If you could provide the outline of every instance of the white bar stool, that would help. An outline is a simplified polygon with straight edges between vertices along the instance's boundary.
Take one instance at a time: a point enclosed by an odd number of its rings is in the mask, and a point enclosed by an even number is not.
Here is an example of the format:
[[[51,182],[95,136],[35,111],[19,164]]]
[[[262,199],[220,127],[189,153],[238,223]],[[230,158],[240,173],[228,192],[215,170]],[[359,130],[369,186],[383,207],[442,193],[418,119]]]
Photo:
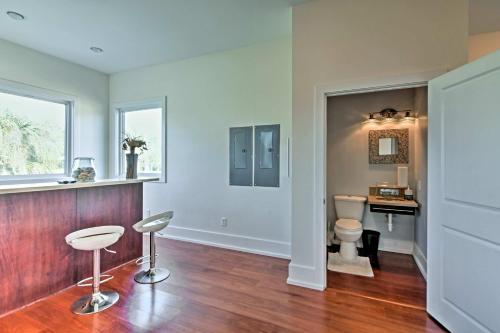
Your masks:
[[[150,255],[139,258],[136,262],[139,265],[149,263],[149,269],[141,271],[135,275],[134,280],[139,283],[146,284],[151,284],[163,281],[169,277],[170,273],[169,269],[156,268],[156,256],[157,258],[155,243],[155,233],[165,228],[169,223],[173,216],[172,210],[164,213],[158,214],[147,218],[133,225],[133,227],[137,232],[144,233],[150,232]]]
[[[99,285],[110,280],[114,277],[112,275],[100,275],[100,248],[115,254],[117,252],[105,248],[117,242],[124,232],[124,228],[120,226],[102,226],[83,229],[68,234],[65,238],[67,244],[78,250],[93,251],[93,276],[82,280],[76,284],[79,286],[93,286],[92,295],[83,296],[72,305],[72,311],[77,314],[90,314],[102,311],[110,307],[118,301],[119,297],[118,293],[114,291],[100,291]],[[92,283],[85,283],[91,279]]]

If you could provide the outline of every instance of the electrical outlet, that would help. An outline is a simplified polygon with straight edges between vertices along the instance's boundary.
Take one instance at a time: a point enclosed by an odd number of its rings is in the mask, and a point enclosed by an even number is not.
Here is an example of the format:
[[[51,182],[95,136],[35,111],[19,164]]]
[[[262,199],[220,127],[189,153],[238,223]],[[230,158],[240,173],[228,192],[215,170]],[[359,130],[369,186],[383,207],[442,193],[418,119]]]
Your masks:
[[[220,221],[220,226],[223,227],[227,227],[228,225],[228,219],[226,217],[222,217]]]

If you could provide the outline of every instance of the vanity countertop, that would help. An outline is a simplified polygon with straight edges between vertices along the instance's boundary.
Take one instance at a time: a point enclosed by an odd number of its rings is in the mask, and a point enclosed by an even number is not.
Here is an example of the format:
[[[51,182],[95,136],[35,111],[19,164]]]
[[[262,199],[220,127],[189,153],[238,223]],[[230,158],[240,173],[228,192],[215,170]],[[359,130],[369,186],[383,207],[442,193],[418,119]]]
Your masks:
[[[70,189],[87,188],[91,187],[108,186],[137,183],[157,181],[159,180],[159,178],[149,177],[150,178],[127,179],[120,178],[118,179],[107,179],[97,180],[94,182],[86,182],[67,184],[60,184],[56,182],[36,183],[15,184],[7,185],[0,185],[0,195],[7,194],[20,193],[33,192],[46,191]]]
[[[370,195],[368,197],[368,204],[393,206],[406,207],[418,208],[419,207],[418,203],[414,200],[396,199],[389,199],[381,198],[380,196]]]

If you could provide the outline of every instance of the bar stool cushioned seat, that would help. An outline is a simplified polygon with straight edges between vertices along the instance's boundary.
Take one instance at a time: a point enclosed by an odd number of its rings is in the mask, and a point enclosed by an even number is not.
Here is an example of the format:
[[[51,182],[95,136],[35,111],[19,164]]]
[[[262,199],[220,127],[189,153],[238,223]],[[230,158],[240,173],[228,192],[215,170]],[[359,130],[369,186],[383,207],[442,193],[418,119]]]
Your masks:
[[[150,233],[150,255],[142,257],[137,260],[137,264],[142,264],[149,263],[150,265],[149,270],[144,270],[136,274],[134,278],[137,283],[150,284],[162,281],[168,278],[170,274],[169,270],[161,268],[156,268],[156,256],[157,258],[155,243],[155,234],[165,228],[173,217],[173,213],[172,210],[143,219],[132,226],[137,232],[144,233]]]
[[[102,249],[107,247],[117,242],[119,238],[123,235],[124,231],[124,227],[118,226],[101,226],[97,227],[82,229],[68,234],[65,238],[67,244],[78,250],[84,250],[91,251],[97,249]]]
[[[110,246],[117,242],[123,234],[125,229],[121,226],[114,226],[104,226],[82,229],[68,234],[65,238],[67,244],[78,250],[89,251],[93,251],[93,276],[85,279],[77,283],[78,286],[92,286],[93,290],[91,295],[84,296],[75,302],[72,306],[73,312],[77,314],[90,314],[102,311],[110,307],[118,301],[119,297],[118,293],[114,291],[100,291],[100,284],[110,280],[113,276],[100,274],[100,250],[104,249],[109,252],[114,253],[117,252],[106,249],[106,247]],[[92,280],[92,284],[86,282]]]
[[[173,212],[169,211],[164,213],[152,216],[145,219],[133,225],[133,228],[138,232],[142,233],[153,232],[157,232],[165,228],[169,223],[173,216]]]

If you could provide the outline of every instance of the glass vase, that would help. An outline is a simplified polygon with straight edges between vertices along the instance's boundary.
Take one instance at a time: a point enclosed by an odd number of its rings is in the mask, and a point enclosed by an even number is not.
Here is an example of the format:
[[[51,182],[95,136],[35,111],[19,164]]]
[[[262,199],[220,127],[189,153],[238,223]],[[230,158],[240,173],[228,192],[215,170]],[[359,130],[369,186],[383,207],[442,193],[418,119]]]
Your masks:
[[[137,174],[138,158],[138,154],[132,154],[128,153],[130,154],[126,154],[126,178],[129,179],[137,179]]]
[[[94,182],[96,174],[95,167],[95,159],[91,157],[77,157],[73,160],[72,173],[72,177],[78,182]]]

